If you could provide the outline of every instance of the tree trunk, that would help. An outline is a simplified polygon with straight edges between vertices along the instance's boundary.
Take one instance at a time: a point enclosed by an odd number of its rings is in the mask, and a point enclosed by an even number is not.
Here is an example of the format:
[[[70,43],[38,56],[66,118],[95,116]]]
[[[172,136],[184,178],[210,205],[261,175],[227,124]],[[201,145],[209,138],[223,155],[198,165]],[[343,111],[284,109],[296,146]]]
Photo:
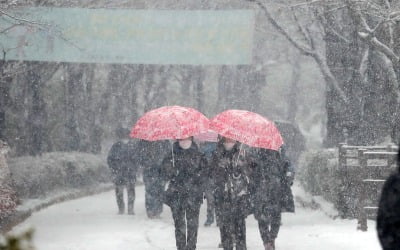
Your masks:
[[[83,70],[80,64],[67,64],[66,67],[66,71],[68,75],[68,78],[66,82],[66,101],[65,105],[66,115],[65,130],[66,128],[65,149],[67,151],[79,151],[80,149],[82,139],[80,132],[80,123],[78,119],[79,99],[80,90],[82,85]]]
[[[10,89],[12,82],[12,77],[8,75],[4,72],[4,69],[6,65],[6,61],[0,61],[0,140],[7,141],[7,140],[5,132],[6,126],[6,111],[10,103]]]
[[[38,63],[29,63],[30,66],[27,75],[26,82],[29,86],[30,91],[32,100],[26,122],[27,136],[28,134],[27,140],[29,152],[27,152],[31,155],[40,155],[44,150],[45,145],[46,128],[48,117],[46,110],[46,105],[44,101],[43,94],[43,86],[44,84],[39,74],[38,73],[38,69],[34,66],[38,67]],[[42,66],[46,67],[45,65]]]
[[[292,63],[292,75],[290,88],[288,97],[288,108],[286,120],[292,123],[292,124],[296,124],[296,117],[298,108],[297,107],[297,94],[299,91],[298,85],[300,78],[300,64],[299,60],[300,60],[299,56],[295,56]]]
[[[204,66],[198,66],[195,68],[196,76],[194,80],[195,80],[196,92],[195,90],[196,95],[195,96],[197,109],[204,112],[204,97],[205,99],[204,91],[204,87],[205,71],[203,67]]]
[[[327,24],[325,28],[326,54],[327,65],[334,78],[330,79],[329,75],[324,74],[325,79],[328,83],[333,80],[337,81],[348,100],[344,102],[339,93],[333,88],[328,88],[326,92],[327,130],[327,134],[323,144],[329,147],[336,146],[341,142],[348,141],[354,144],[358,144],[359,135],[356,131],[360,131],[361,109],[359,102],[359,88],[363,88],[363,83],[361,78],[358,73],[363,54],[365,50],[363,45],[359,38],[356,25],[350,17],[347,9],[343,9],[339,14],[332,14],[337,12],[332,12],[327,9],[326,16]],[[336,30],[340,30],[344,38],[337,36]],[[324,65],[321,61],[320,67]]]
[[[385,55],[371,48],[370,51],[368,61],[368,85],[366,89],[366,97],[364,108],[364,118],[363,116],[364,127],[366,131],[363,136],[363,144],[374,144],[381,143],[386,137],[392,133],[392,127],[395,125],[397,105],[397,83],[395,73],[389,75],[391,64]]]

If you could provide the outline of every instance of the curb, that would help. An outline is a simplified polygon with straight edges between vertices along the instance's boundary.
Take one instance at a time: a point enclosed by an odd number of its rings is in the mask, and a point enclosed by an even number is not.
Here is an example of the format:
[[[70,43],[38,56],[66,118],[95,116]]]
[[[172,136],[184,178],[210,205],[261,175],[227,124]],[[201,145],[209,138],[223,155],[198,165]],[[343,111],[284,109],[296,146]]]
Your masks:
[[[89,187],[86,189],[60,195],[52,198],[48,200],[45,200],[41,203],[29,209],[17,211],[16,212],[0,221],[0,234],[5,234],[9,232],[17,225],[23,222],[33,214],[31,213],[37,212],[52,205],[66,201],[72,200],[101,193],[112,190],[115,186],[113,184],[109,184],[101,187]]]

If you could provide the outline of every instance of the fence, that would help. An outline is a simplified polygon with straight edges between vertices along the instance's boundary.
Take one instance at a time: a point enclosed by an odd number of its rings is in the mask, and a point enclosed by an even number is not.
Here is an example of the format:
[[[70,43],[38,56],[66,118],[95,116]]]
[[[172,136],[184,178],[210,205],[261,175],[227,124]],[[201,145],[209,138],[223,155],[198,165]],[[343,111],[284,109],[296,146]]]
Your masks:
[[[358,220],[357,230],[367,231],[367,218],[375,219],[376,215],[377,207],[382,186],[386,179],[396,167],[396,159],[398,147],[394,145],[380,146],[352,146],[344,144],[339,144],[339,175],[343,184],[340,195],[342,201],[340,209],[345,217],[355,216]]]

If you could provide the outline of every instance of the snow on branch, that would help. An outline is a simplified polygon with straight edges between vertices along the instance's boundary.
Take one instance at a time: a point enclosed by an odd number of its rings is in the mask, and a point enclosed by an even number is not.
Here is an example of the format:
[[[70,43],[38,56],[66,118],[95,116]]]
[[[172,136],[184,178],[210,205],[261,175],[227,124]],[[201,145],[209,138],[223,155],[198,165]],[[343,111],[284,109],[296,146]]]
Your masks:
[[[310,56],[315,60],[327,84],[336,90],[336,91],[345,104],[349,101],[346,95],[339,85],[336,79],[330,70],[325,58],[315,50],[314,45],[314,41],[312,40],[312,36],[308,36],[310,39],[310,48],[305,47],[307,46],[302,45],[298,42],[274,19],[269,11],[265,5],[258,0],[247,0],[256,3],[264,12],[268,20],[278,32],[282,34],[289,42],[291,44],[300,51],[303,55]]]
[[[300,44],[296,41],[288,34],[284,28],[280,26],[277,22],[272,16],[267,8],[262,3],[257,0],[253,1],[263,10],[267,18],[270,22],[278,31],[280,33],[296,48],[303,54],[309,56],[313,56],[313,55],[315,52],[311,50]]]
[[[394,65],[398,65],[400,61],[400,57],[388,46],[386,45],[378,39],[375,35],[378,29],[385,21],[382,21],[377,24],[375,28],[372,29],[367,22],[366,18],[363,16],[359,8],[354,3],[349,0],[347,0],[348,4],[349,4],[349,8],[353,15],[353,16],[359,24],[363,30],[358,32],[359,37],[366,41],[367,43],[377,49],[384,54],[391,60]]]
[[[46,24],[44,23],[42,23],[18,17],[8,13],[8,12],[3,9],[0,8],[0,17],[3,16],[3,15],[8,17],[15,21],[17,21],[23,24],[37,25],[40,26],[46,26]]]

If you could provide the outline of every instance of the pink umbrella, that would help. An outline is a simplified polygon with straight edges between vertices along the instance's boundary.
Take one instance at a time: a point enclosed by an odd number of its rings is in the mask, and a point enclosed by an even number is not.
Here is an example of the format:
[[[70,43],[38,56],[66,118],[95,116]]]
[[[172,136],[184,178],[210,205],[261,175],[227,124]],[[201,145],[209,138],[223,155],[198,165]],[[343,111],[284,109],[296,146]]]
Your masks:
[[[210,123],[210,128],[222,136],[236,140],[252,147],[256,147],[277,150],[283,144],[283,140],[279,131],[273,122],[258,114],[249,111],[239,110],[226,110],[213,118]]]
[[[137,122],[132,129],[130,135],[133,138],[138,138],[151,141],[171,139],[182,139],[202,133],[207,132],[209,125],[209,119],[198,111],[192,108],[177,106],[166,106],[152,110],[144,114]]]

